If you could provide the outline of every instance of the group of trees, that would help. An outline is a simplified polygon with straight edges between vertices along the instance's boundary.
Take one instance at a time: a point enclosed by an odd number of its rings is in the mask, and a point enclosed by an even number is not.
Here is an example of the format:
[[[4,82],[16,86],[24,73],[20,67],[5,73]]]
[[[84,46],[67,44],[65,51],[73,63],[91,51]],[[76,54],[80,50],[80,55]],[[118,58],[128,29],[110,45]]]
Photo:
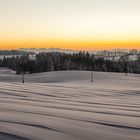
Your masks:
[[[129,61],[129,63],[123,58],[118,61],[115,61],[105,60],[102,58],[94,58],[96,57],[92,54],[87,53],[89,52],[82,52],[70,54],[55,52],[51,52],[47,53],[40,53],[36,55],[36,60],[31,60],[29,59],[29,55],[19,56],[11,58],[5,58],[2,60],[0,60],[0,66],[3,67],[8,67],[16,71],[17,74],[25,73],[27,72],[31,73],[44,72],[52,71],[71,70],[92,70],[96,71],[113,72],[127,72],[128,70],[128,64],[129,66],[129,72],[134,73],[140,73],[140,58],[136,61]]]
[[[28,52],[16,50],[0,50],[0,55],[23,55],[28,54]],[[31,52],[31,54],[32,54],[32,53]]]

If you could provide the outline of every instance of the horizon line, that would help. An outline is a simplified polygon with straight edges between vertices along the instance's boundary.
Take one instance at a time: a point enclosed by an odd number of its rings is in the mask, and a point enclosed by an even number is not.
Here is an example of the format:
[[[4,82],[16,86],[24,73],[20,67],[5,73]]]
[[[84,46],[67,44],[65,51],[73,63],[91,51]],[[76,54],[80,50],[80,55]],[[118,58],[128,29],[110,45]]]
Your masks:
[[[136,48],[119,48],[105,49],[95,49],[91,50],[77,49],[70,49],[55,47],[45,47],[47,48],[43,47],[30,47],[28,48],[24,47],[20,47],[22,48],[10,49],[0,49],[0,51],[12,51],[17,50],[17,51],[21,49],[37,49],[35,50],[44,49],[48,50],[51,49],[56,49],[66,51],[84,51],[88,52],[95,51],[112,51],[115,50],[113,51],[118,50],[128,50],[128,51],[132,50],[136,50],[140,51],[140,49]]]

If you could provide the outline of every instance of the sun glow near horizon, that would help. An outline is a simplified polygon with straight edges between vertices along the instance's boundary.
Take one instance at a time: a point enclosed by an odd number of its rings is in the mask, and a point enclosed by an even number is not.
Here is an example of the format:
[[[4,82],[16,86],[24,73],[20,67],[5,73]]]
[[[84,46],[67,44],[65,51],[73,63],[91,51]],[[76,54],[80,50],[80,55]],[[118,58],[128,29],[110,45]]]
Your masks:
[[[0,15],[1,19],[0,26],[0,49],[15,49],[23,47],[28,48],[36,47],[39,48],[45,47],[47,48],[51,47],[69,49],[95,50],[104,49],[124,48],[129,49],[135,48],[140,50],[140,17],[139,19],[140,11],[139,7],[140,1],[138,0],[120,0],[116,1],[108,0],[59,0],[23,0],[25,1],[17,0],[0,0]]]

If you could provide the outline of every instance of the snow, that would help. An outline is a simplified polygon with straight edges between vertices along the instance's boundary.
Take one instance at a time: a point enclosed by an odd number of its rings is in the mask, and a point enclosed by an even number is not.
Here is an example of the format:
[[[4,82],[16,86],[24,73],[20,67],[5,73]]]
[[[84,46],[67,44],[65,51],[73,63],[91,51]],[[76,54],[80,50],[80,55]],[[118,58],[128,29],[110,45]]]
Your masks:
[[[126,77],[125,74],[96,72],[93,73],[94,78],[94,82],[90,82],[90,72],[86,71],[69,71],[53,72],[33,74],[25,76],[25,84],[21,84],[21,76],[15,74],[7,69],[0,69],[0,140],[139,140],[140,136],[140,75],[136,75],[130,74]]]

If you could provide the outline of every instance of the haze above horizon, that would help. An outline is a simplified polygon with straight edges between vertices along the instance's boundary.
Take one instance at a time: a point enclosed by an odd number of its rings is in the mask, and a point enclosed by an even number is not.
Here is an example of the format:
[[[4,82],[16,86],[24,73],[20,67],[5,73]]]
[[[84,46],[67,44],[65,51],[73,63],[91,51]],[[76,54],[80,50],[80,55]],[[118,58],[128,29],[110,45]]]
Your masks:
[[[41,48],[45,47],[47,48],[54,47],[52,48],[73,49],[93,50],[108,49],[120,48],[129,49],[134,49],[132,48],[140,49],[140,7],[140,0],[115,0],[117,1],[109,0],[0,0],[0,49],[6,49],[29,48]]]

